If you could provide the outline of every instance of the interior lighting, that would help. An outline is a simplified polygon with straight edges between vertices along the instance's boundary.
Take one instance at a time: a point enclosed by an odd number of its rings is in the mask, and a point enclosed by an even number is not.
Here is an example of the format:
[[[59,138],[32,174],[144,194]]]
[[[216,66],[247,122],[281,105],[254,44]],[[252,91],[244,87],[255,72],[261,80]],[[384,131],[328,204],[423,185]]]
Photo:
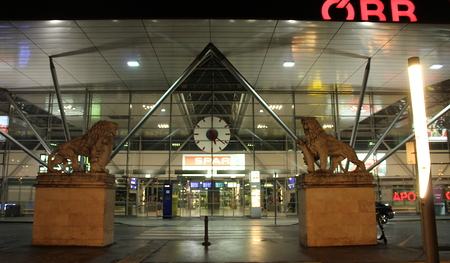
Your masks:
[[[293,61],[285,61],[283,65],[285,67],[293,67],[295,64],[295,62]]]
[[[439,69],[443,67],[443,64],[434,64],[430,66],[430,69]]]
[[[142,105],[145,110],[149,110],[153,108],[155,106],[153,105],[144,105],[146,104]]]
[[[158,124],[158,128],[169,128],[169,125],[167,124]]]
[[[258,129],[266,129],[269,127],[267,125],[259,124],[257,126]]]
[[[430,157],[428,136],[426,116],[424,93],[424,89],[422,77],[422,72],[419,57],[413,57],[408,59],[408,69],[410,86],[411,100],[412,105],[414,126],[416,145],[416,149],[420,149],[416,153],[420,189],[419,190],[419,194],[421,198],[425,197],[428,186],[430,174],[430,163],[431,165]]]
[[[283,106],[284,105],[269,105],[269,108],[273,110],[281,110]]]
[[[358,106],[352,105],[354,106],[350,106],[350,110],[353,111],[357,111],[358,110]],[[366,112],[366,110],[362,108],[361,109],[360,113],[361,112],[362,113]]]
[[[128,66],[133,67],[138,67],[139,66],[139,62],[137,61],[128,61],[127,64]]]

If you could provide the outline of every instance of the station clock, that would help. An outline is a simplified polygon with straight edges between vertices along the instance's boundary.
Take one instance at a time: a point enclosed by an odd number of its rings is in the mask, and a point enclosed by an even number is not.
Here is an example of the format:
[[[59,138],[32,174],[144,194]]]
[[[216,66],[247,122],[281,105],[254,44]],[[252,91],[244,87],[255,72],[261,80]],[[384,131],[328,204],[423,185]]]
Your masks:
[[[205,117],[198,122],[194,131],[194,138],[197,145],[201,150],[210,153],[218,152],[221,151],[228,145],[230,137],[230,129],[227,123],[222,118],[214,117]]]

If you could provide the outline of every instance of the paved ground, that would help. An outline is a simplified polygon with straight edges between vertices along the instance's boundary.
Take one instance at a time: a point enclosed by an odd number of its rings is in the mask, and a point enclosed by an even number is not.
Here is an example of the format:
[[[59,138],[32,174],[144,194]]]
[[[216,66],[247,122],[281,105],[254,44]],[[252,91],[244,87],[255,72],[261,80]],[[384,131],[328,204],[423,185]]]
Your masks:
[[[130,217],[115,217],[115,242],[111,245],[104,247],[44,247],[31,245],[32,217],[0,218],[0,262],[34,262],[38,263],[71,262],[174,262],[325,262],[427,262],[426,255],[422,252],[420,222],[417,215],[397,215],[395,219],[384,226],[388,244],[380,241],[378,245],[350,247],[302,248],[298,242],[298,229],[297,218],[266,218],[260,219],[238,218],[209,218],[209,240],[211,245],[207,247],[203,246],[204,238],[204,218],[182,219],[154,219]],[[442,262],[450,262],[450,216],[437,216],[440,258]]]

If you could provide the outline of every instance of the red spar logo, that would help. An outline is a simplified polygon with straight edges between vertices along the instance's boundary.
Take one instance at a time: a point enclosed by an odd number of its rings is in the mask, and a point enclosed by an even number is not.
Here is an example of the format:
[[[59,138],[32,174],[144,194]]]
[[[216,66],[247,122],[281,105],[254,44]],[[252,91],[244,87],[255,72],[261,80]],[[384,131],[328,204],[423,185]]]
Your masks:
[[[360,12],[362,21],[369,21],[369,17],[374,17],[378,19],[371,19],[377,21],[387,21],[385,7],[384,3],[380,0],[359,0],[360,4]],[[401,17],[408,17],[411,22],[417,22],[417,18],[415,14],[414,15],[415,8],[414,4],[409,0],[390,0],[391,13],[390,14],[393,22],[399,22]],[[330,20],[332,19],[329,12],[331,8],[341,9],[345,8],[347,12],[346,20],[351,21],[355,19],[355,10],[353,6],[350,2],[350,0],[326,0],[322,7],[322,16],[324,20]]]

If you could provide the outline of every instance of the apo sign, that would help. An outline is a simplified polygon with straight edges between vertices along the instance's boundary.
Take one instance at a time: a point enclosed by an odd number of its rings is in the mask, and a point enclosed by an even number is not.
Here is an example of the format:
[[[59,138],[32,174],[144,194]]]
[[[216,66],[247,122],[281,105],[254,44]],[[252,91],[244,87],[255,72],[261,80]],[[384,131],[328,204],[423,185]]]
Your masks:
[[[411,192],[398,192],[400,193],[395,192],[393,195],[393,201],[407,201],[405,200],[411,201],[415,201],[417,198],[417,194],[419,193]],[[449,200],[450,200],[450,192],[446,192],[445,195],[446,199]]]
[[[330,20],[334,19],[333,14],[345,12],[346,14],[345,20],[350,21],[386,21],[399,22],[403,17],[408,18],[410,22],[417,22],[417,18],[415,14],[415,10],[416,8],[413,2],[409,0],[391,0],[387,1],[377,0],[360,0],[356,1],[344,0],[327,0],[323,3],[321,12],[323,20]]]

